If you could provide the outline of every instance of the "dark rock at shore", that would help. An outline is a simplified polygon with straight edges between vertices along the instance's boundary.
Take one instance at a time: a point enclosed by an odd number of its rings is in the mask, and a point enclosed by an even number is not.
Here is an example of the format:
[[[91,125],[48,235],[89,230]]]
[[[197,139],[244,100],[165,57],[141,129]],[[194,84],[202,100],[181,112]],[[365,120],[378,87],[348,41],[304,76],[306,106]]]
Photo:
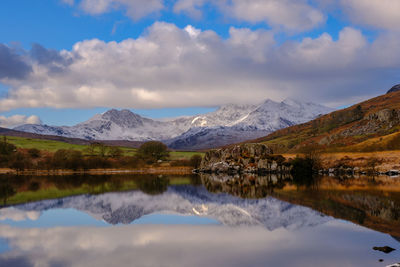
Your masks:
[[[385,253],[388,254],[395,250],[395,249],[388,246],[383,246],[385,247],[373,247],[374,250],[380,251]]]
[[[394,86],[386,93],[390,93],[400,91],[400,84],[398,84]]]
[[[249,173],[272,172],[283,172],[290,171],[288,166],[284,164],[285,159],[281,156],[273,155],[273,151],[267,146],[263,144],[253,143],[243,144],[221,149],[213,150],[208,151],[205,155],[200,166],[200,172],[223,173]]]

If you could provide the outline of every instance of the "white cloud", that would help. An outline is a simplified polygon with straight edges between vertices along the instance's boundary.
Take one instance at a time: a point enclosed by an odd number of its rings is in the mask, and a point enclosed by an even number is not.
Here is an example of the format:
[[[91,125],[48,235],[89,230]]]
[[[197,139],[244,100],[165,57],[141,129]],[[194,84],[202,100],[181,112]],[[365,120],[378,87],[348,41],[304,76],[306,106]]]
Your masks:
[[[340,3],[344,10],[347,14],[350,20],[356,23],[363,25],[368,25],[377,28],[385,29],[389,30],[400,31],[400,13],[400,0],[341,0]]]
[[[40,50],[39,57],[31,60],[32,72],[28,76],[18,79],[0,79],[10,87],[7,97],[0,99],[0,111],[24,107],[86,108],[99,107],[144,108],[214,106],[229,103],[252,103],[268,98],[279,100],[289,96],[310,100],[327,104],[344,105],[382,93],[396,82],[396,74],[400,68],[400,36],[393,33],[381,35],[372,43],[368,42],[361,31],[347,26],[339,33],[338,41],[326,32],[315,38],[304,38],[299,41],[287,41],[281,44],[276,43],[272,31],[231,28],[227,39],[222,38],[214,32],[205,30],[201,31],[191,26],[181,29],[172,24],[158,22],[147,29],[146,34],[136,39],[129,39],[119,42],[105,42],[95,39],[76,43],[71,51],[62,51],[56,56],[53,51]]]
[[[39,117],[35,115],[30,116],[20,115],[15,115],[7,117],[3,116],[0,116],[0,127],[11,128],[21,125],[26,124],[41,124],[41,121]]]
[[[201,17],[201,7],[207,3],[216,5],[222,13],[229,17],[242,21],[246,21],[252,23],[265,22],[274,27],[280,27],[286,30],[293,31],[303,31],[312,29],[320,25],[325,21],[325,17],[323,13],[309,4],[306,0],[230,0],[232,1],[220,0],[213,1],[207,0],[178,0],[174,6],[174,12],[178,13],[183,12],[196,18]]]
[[[164,7],[163,0],[81,0],[79,3],[79,8],[88,14],[93,15],[98,15],[109,12],[116,9],[122,9],[126,11],[126,15],[130,17],[134,20],[140,19],[148,15],[161,11]],[[73,6],[74,0],[61,0]]]
[[[202,17],[202,13],[201,8],[204,4],[208,2],[208,0],[178,0],[174,5],[173,9],[175,13],[179,13],[183,12],[189,15],[194,18],[199,19]]]

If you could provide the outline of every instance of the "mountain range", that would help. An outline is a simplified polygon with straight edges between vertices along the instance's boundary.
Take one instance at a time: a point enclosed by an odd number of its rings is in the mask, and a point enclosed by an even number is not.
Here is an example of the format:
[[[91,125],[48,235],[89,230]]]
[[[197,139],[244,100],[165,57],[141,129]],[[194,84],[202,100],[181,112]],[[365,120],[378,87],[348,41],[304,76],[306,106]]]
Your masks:
[[[170,148],[183,150],[204,149],[240,142],[261,137],[280,129],[309,121],[332,111],[332,109],[318,104],[304,102],[288,99],[281,102],[276,102],[269,99],[257,105],[245,104],[230,104],[222,106],[215,111],[202,115],[159,120],[145,118],[126,109],[122,110],[111,109],[102,114],[98,114],[86,121],[73,126],[54,126],[34,124],[28,124],[16,127],[14,130],[45,135],[52,135],[90,140],[119,140],[140,141],[157,140],[165,142]]]

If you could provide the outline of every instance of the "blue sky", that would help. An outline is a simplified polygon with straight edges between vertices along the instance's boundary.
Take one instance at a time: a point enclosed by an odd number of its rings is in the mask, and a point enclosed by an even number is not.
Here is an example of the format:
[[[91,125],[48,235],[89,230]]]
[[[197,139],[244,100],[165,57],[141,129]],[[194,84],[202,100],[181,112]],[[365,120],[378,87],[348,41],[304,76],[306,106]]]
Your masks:
[[[128,108],[147,117],[158,118],[198,114],[215,110],[217,106],[229,103],[255,103],[268,98],[279,101],[287,97],[297,98],[336,107],[348,105],[383,93],[393,85],[399,82],[400,36],[398,28],[400,17],[394,10],[400,6],[398,0],[368,1],[355,0],[345,1],[323,0],[278,1],[274,0],[215,0],[74,0],[2,0],[0,6],[0,126],[10,127],[27,122],[39,122],[56,125],[73,125],[110,108]]]

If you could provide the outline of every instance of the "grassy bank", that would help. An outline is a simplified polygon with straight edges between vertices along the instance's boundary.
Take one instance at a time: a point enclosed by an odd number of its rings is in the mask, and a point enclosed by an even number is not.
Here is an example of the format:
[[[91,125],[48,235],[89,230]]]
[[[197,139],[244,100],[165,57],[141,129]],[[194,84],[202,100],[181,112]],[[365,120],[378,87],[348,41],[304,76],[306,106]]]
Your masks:
[[[57,141],[38,139],[34,139],[28,138],[7,136],[7,141],[12,144],[21,149],[30,149],[34,148],[52,153],[53,153],[60,149],[65,149],[69,150],[70,149],[80,151],[85,155],[89,154],[87,153],[89,145],[83,145],[71,144],[63,142]],[[179,151],[170,151],[170,159],[173,160],[186,159],[190,159],[194,155],[201,155],[205,154],[201,152]],[[138,150],[134,148],[123,147],[119,147],[123,152],[124,156],[134,156]]]

